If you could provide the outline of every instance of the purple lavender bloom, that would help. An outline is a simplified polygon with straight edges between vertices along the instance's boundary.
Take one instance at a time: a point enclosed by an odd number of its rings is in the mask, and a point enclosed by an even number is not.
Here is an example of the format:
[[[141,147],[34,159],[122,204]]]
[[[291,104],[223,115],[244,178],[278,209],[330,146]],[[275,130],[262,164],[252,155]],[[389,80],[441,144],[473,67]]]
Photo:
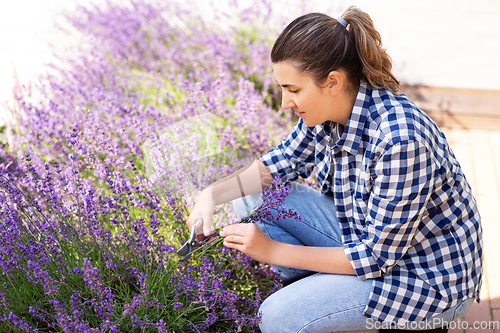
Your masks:
[[[188,327],[194,331],[257,331],[260,318],[258,307],[267,294],[279,287],[276,276],[270,268],[234,251],[220,250],[224,255],[208,256],[189,265],[177,266],[176,247],[185,236],[184,221],[198,191],[237,169],[278,142],[291,128],[291,113],[279,109],[277,86],[274,82],[269,58],[270,38],[274,38],[288,19],[273,11],[270,0],[260,0],[249,8],[234,8],[236,26],[220,27],[225,14],[215,9],[216,20],[208,21],[197,15],[189,5],[175,1],[131,0],[127,6],[117,1],[82,7],[66,15],[68,21],[85,40],[60,57],[34,85],[16,85],[16,100],[11,110],[19,118],[7,147],[0,143],[0,284],[0,321],[9,328],[36,332],[37,328],[57,331],[80,332],[149,330],[163,332],[183,331]],[[278,210],[287,188],[277,186],[277,192],[264,197],[264,204],[254,218],[289,217],[294,214]],[[163,135],[168,127],[181,126],[180,121],[210,115],[211,130],[194,131],[182,127],[170,137]],[[224,206],[215,217],[221,221],[234,220],[234,211]],[[153,182],[148,171],[148,155],[156,168],[157,182]],[[144,145],[149,139],[154,149],[148,152]],[[183,141],[182,147],[173,140]]]

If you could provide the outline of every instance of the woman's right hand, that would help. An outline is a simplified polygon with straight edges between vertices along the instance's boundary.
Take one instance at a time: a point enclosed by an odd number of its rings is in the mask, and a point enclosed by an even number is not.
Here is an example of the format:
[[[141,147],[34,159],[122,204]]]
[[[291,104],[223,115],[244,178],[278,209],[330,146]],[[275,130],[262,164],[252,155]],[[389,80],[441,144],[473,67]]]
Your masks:
[[[212,224],[212,217],[214,213],[215,209],[215,201],[213,197],[212,190],[211,188],[207,188],[202,191],[198,197],[194,206],[186,222],[188,228],[190,231],[192,226],[200,217],[203,221],[203,232],[205,236],[209,236],[213,233]]]

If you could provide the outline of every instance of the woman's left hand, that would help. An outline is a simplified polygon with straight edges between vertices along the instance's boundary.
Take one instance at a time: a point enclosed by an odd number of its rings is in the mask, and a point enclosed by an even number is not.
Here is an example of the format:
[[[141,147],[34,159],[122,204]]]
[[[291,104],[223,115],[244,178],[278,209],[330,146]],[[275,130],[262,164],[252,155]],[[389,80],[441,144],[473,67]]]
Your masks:
[[[226,227],[219,233],[224,239],[224,246],[238,250],[258,261],[269,263],[271,260],[272,254],[277,242],[273,240],[264,233],[253,223],[243,223],[239,224],[233,224]]]

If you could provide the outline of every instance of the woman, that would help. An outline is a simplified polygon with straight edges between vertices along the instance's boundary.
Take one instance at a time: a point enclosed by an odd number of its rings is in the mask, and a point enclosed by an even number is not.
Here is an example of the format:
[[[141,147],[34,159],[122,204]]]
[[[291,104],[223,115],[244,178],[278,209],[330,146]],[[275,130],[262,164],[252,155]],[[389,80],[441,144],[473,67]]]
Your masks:
[[[313,13],[299,17],[288,25],[275,42],[271,55],[275,77],[282,89],[282,107],[294,109],[299,119],[290,135],[275,148],[262,156],[247,169],[231,178],[206,189],[201,193],[187,222],[189,228],[197,218],[203,218],[205,234],[211,234],[210,224],[215,205],[246,196],[233,202],[237,213],[243,216],[263,187],[268,186],[271,178],[278,176],[282,181],[308,177],[314,168],[321,192],[294,183],[285,205],[298,211],[305,221],[284,220],[276,223],[238,224],[228,226],[221,231],[225,246],[239,250],[257,260],[273,265],[285,277],[292,277],[305,271],[319,272],[287,286],[265,300],[261,307],[263,332],[305,332],[372,331],[390,325],[423,330],[444,327],[449,321],[458,319],[479,296],[482,268],[482,230],[475,200],[460,167],[441,130],[427,115],[399,93],[400,83],[391,72],[391,60],[381,45],[381,39],[369,16],[352,6],[337,20],[323,14]]]

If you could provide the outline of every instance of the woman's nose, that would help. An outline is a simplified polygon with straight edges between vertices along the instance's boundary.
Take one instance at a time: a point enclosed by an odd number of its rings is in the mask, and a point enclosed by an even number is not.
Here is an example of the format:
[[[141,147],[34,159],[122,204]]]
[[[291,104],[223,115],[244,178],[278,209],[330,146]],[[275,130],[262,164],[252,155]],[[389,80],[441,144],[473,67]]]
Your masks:
[[[296,106],[292,98],[291,98],[289,93],[283,92],[282,97],[282,107],[283,109],[287,109],[292,108]]]

